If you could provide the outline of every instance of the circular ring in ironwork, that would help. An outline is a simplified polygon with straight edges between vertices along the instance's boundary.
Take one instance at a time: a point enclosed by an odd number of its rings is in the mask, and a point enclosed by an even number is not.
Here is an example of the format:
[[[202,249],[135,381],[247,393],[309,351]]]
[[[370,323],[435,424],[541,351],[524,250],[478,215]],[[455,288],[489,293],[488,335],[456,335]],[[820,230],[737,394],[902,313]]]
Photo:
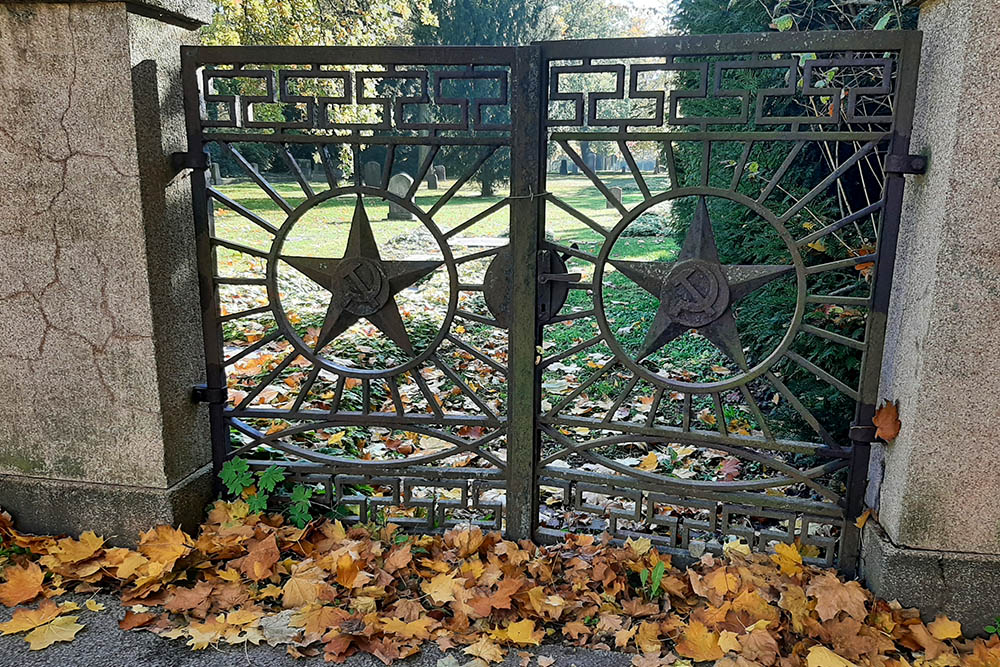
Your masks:
[[[293,210],[282,224],[272,242],[266,261],[266,287],[269,300],[278,328],[300,354],[319,366],[340,375],[373,378],[389,377],[404,373],[417,367],[431,356],[441,344],[450,328],[457,309],[459,280],[455,260],[447,241],[431,217],[411,202],[387,190],[365,186],[351,186],[331,189],[308,199]],[[435,336],[427,347],[402,364],[383,369],[366,369],[350,367],[330,360],[306,343],[291,324],[282,306],[277,271],[283,245],[291,230],[306,213],[323,202],[345,195],[376,197],[405,209],[414,215],[431,234],[441,251],[449,282],[449,297],[443,320]],[[349,297],[343,307],[352,314],[363,317],[378,311],[388,300],[388,282],[379,263],[363,258],[350,258],[338,267],[338,278],[344,280],[345,289]]]
[[[593,295],[597,322],[604,339],[617,359],[642,378],[656,385],[680,392],[711,393],[737,388],[752,381],[766,372],[788,351],[801,326],[806,304],[806,280],[805,265],[792,236],[771,212],[752,199],[738,192],[708,187],[690,187],[671,190],[649,198],[627,212],[609,233],[596,259],[593,282]],[[651,207],[672,200],[690,196],[726,199],[746,207],[768,222],[783,241],[790,254],[795,273],[797,290],[795,308],[785,334],[774,349],[765,358],[749,369],[722,380],[713,382],[686,382],[666,377],[642,366],[621,345],[607,319],[604,307],[604,272],[614,246],[626,228]],[[729,305],[729,295],[723,287],[726,283],[715,267],[695,259],[675,263],[668,275],[664,289],[670,289],[675,296],[679,293],[682,306],[677,314],[678,322],[695,329],[711,321]]]

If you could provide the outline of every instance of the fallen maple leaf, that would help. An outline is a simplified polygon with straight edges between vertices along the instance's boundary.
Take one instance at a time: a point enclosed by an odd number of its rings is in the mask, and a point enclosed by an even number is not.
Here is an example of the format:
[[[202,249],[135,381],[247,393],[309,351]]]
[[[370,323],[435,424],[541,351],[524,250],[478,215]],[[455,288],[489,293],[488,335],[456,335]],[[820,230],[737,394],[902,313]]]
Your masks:
[[[481,635],[479,639],[471,645],[463,649],[463,653],[477,657],[489,663],[499,662],[503,661],[505,654],[504,650],[486,635]]]
[[[442,604],[455,601],[455,593],[456,581],[453,575],[445,573],[441,573],[430,580],[425,582],[421,585],[421,589],[430,596],[433,601],[438,604]]]
[[[655,452],[649,452],[640,462],[636,467],[640,470],[647,471],[653,471],[659,466],[659,460]]]
[[[806,661],[807,667],[857,667],[859,666],[838,655],[826,647],[822,646],[814,646],[809,649]]]
[[[871,422],[876,426],[876,437],[888,442],[893,441],[898,435],[901,428],[901,424],[898,414],[898,402],[886,402],[882,407],[877,410]]]
[[[76,622],[79,618],[75,616],[62,616],[46,624],[36,628],[26,635],[25,640],[30,644],[30,650],[41,650],[48,647],[57,642],[68,642],[73,640],[77,634],[84,626]]]
[[[509,624],[506,629],[506,637],[510,641],[520,645],[540,645],[541,640],[544,636],[544,631],[536,631],[534,621],[528,619]]]
[[[171,569],[175,561],[185,555],[193,545],[191,538],[181,530],[162,525],[142,534],[139,547],[139,551],[151,560],[163,564],[166,569]]]
[[[138,613],[131,610],[127,610],[125,616],[118,624],[120,629],[125,630],[130,630],[148,625],[156,618],[155,614],[147,612]]]
[[[961,624],[959,622],[950,620],[947,616],[942,614],[937,616],[934,621],[928,624],[927,627],[933,637],[939,640],[955,639],[962,636]]]
[[[5,623],[0,623],[0,635],[6,635],[28,631],[49,622],[59,616],[64,611],[50,600],[44,600],[37,609],[19,609],[14,612],[11,620]]]
[[[816,610],[821,621],[826,621],[835,618],[839,612],[844,611],[857,620],[863,621],[867,614],[866,606],[867,596],[864,590],[857,581],[841,582],[834,574],[827,572],[813,578],[806,590],[807,594],[817,599]]]
[[[676,650],[679,655],[690,658],[697,662],[719,660],[724,654],[719,643],[719,635],[708,630],[705,625],[696,620],[692,620],[685,629],[681,641],[676,644]]]
[[[802,556],[794,545],[779,542],[774,545],[775,553],[769,557],[778,566],[783,574],[794,577],[802,573],[803,569],[802,564]]]
[[[272,569],[279,559],[280,555],[276,540],[276,536],[272,534],[267,538],[256,543],[242,561],[240,569],[251,581],[258,581],[268,578],[272,575]]]
[[[12,607],[31,600],[43,592],[42,584],[44,579],[44,574],[38,564],[29,561],[25,566],[13,565],[9,566],[3,571],[6,576],[6,582],[0,585],[0,600],[6,607]]]

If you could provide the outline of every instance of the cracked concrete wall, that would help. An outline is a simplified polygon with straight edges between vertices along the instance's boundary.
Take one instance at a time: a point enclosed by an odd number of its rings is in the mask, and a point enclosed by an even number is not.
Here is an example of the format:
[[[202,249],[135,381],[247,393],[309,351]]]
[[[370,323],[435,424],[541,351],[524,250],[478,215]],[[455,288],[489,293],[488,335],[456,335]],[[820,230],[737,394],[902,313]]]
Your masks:
[[[884,399],[899,401],[902,430],[894,443],[876,450],[869,501],[878,503],[879,521],[893,542],[901,546],[980,554],[1000,554],[1000,480],[995,466],[1000,457],[1000,350],[995,341],[1000,318],[1000,246],[996,241],[996,213],[1000,208],[1000,79],[995,75],[1000,65],[1000,16],[994,0],[929,0],[921,5],[920,28],[925,32],[911,152],[929,154],[929,172],[907,183],[881,388]]]
[[[0,264],[0,386],[7,388],[0,404],[0,475],[59,482],[169,489],[211,460],[205,409],[190,405],[189,388],[204,377],[189,182],[170,175],[166,153],[185,149],[179,78],[179,46],[193,37],[182,28],[129,12],[124,3],[4,4],[0,6],[0,251],[6,256]]]

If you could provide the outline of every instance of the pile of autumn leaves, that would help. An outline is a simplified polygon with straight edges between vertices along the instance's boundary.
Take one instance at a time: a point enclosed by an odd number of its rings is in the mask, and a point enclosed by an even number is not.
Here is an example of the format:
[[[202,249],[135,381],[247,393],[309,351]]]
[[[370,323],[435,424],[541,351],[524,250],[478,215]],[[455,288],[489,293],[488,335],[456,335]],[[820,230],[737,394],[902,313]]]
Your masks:
[[[724,667],[779,666],[916,665],[1000,666],[1000,639],[963,641],[958,624],[942,617],[925,626],[917,612],[875,599],[856,582],[841,582],[833,573],[803,565],[796,547],[783,545],[771,557],[728,550],[725,559],[704,556],[697,566],[682,572],[642,539],[618,548],[591,536],[568,536],[564,544],[547,547],[512,542],[474,528],[456,528],[440,536],[404,536],[389,526],[371,530],[325,521],[298,528],[283,523],[281,517],[250,514],[245,502],[215,504],[197,538],[165,525],[145,533],[137,550],[106,547],[102,539],[89,532],[77,539],[28,536],[15,531],[8,515],[0,513],[0,538],[29,552],[0,558],[0,602],[9,607],[41,601],[34,608],[17,608],[0,633],[24,636],[34,649],[72,639],[82,628],[75,603],[57,604],[54,599],[67,592],[117,591],[127,611],[119,626],[184,641],[195,650],[218,644],[283,644],[293,656],[323,656],[337,663],[358,652],[369,652],[387,664],[417,652],[429,642],[494,664],[509,653],[547,641],[629,652],[636,667],[716,661]],[[666,566],[655,595],[648,576],[662,560]]]

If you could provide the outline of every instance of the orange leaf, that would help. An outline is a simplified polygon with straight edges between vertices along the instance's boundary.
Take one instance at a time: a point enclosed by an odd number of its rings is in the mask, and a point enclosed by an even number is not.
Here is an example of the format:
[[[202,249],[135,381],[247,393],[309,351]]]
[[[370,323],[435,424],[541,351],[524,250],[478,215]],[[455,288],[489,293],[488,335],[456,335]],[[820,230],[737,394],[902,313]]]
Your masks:
[[[898,406],[897,402],[886,402],[882,407],[877,410],[871,422],[876,426],[876,437],[888,442],[894,440],[898,435],[900,431],[901,425],[898,414]]]
[[[250,550],[247,556],[243,559],[240,569],[248,578],[256,582],[268,578],[273,574],[272,569],[280,557],[275,535],[273,534],[267,538],[256,543]]]
[[[182,531],[166,525],[162,525],[142,534],[139,547],[139,551],[151,560],[163,564],[167,570],[172,566],[177,559],[185,555],[193,544],[190,537]]]
[[[40,567],[35,562],[29,562],[24,567],[13,565],[7,567],[4,571],[7,579],[5,583],[0,584],[0,602],[8,607],[12,607],[24,602],[30,601],[42,592],[42,586],[44,575]]]

